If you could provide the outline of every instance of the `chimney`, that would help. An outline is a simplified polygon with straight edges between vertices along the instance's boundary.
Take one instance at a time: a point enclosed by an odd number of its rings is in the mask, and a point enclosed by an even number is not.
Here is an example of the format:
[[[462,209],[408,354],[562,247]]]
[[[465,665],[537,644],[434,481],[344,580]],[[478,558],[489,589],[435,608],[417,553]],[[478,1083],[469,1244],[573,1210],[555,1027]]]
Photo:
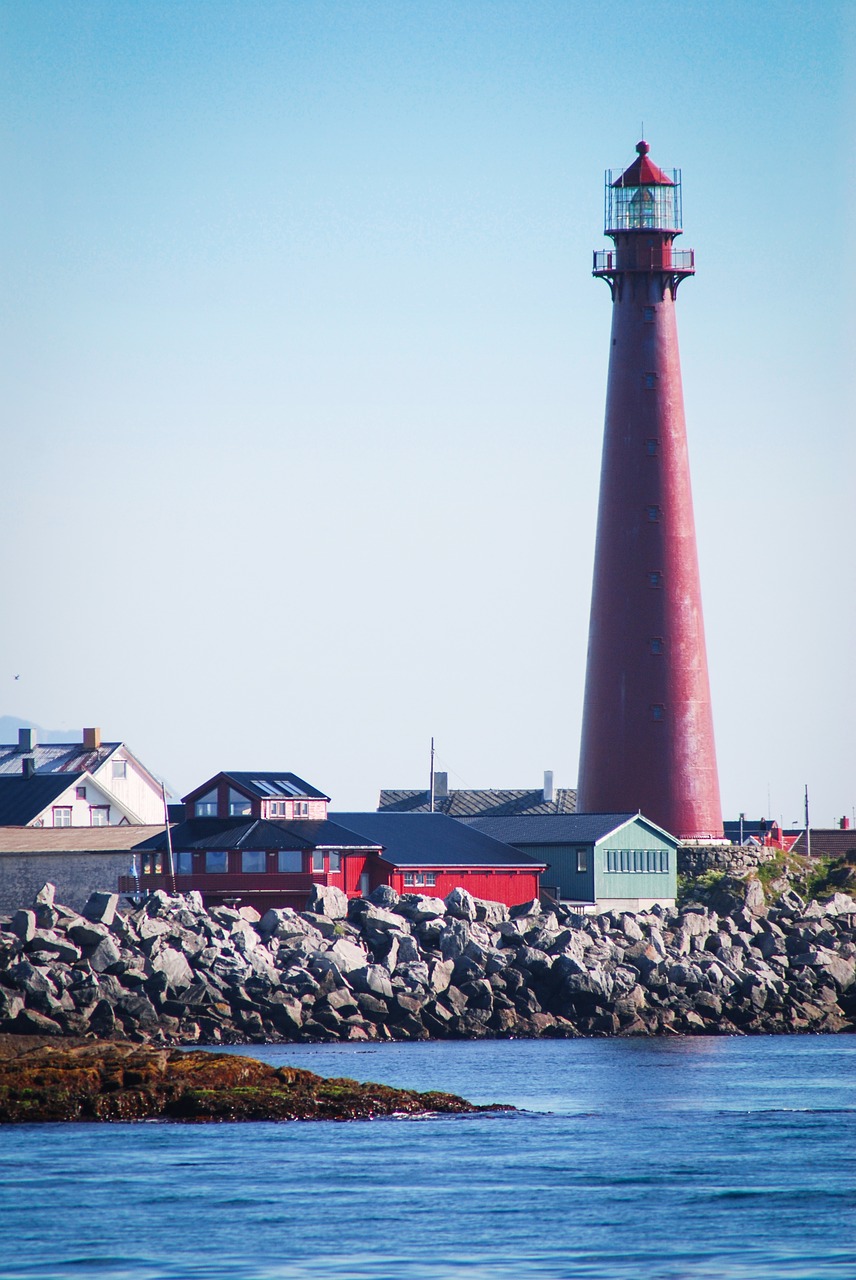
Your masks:
[[[840,819],[839,826],[840,830],[849,830],[851,827],[851,821],[849,817],[845,816]]]
[[[83,730],[83,745],[86,750],[97,750],[101,745],[101,730],[97,727],[85,727]]]
[[[554,799],[553,774],[552,770],[544,770],[543,799],[544,803],[553,803]]]
[[[35,758],[31,755],[22,757],[22,773],[24,778],[30,778],[34,776],[36,771],[36,765]]]
[[[434,789],[435,799],[448,798],[448,772],[435,772],[434,779]]]
[[[32,752],[36,745],[36,728],[28,727],[26,728],[19,728],[18,739],[18,750],[25,752]]]

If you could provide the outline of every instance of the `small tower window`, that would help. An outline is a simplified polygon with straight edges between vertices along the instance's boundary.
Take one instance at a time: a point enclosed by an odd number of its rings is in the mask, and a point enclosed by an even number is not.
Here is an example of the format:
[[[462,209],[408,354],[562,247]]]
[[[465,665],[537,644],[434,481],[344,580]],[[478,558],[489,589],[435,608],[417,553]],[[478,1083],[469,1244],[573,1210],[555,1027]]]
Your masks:
[[[659,655],[664,654],[664,642],[662,637],[651,637],[649,640],[649,650],[652,654]]]
[[[644,306],[644,321],[647,323],[653,323],[655,318],[655,311],[653,306]]]
[[[643,384],[645,389],[655,389],[657,376],[655,372],[645,372],[643,375]]]
[[[661,570],[652,570],[648,572],[647,577],[648,582],[651,587],[658,588],[662,587],[663,583],[663,575]]]
[[[662,514],[661,508],[657,505],[649,505],[646,509],[647,518],[648,522],[659,522]]]
[[[654,438],[650,438],[645,441],[645,451],[648,456],[657,456],[659,452],[660,439]]]
[[[665,709],[663,704],[652,704],[650,708],[651,715],[651,719],[655,721],[662,721],[665,716]]]

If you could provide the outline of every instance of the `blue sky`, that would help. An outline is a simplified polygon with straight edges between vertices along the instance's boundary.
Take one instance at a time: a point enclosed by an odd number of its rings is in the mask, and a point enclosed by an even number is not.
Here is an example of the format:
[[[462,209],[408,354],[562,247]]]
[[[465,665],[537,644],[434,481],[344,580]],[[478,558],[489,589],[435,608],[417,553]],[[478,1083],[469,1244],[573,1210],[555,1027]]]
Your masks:
[[[682,288],[678,310],[723,808],[796,819],[808,781],[815,820],[829,823],[854,808],[853,267],[854,30],[849,5],[811,2],[584,5],[569,3],[23,3],[7,0],[0,10],[0,141],[2,145],[3,539],[3,711],[58,728],[98,723],[184,791],[220,768],[288,767],[329,791],[340,807],[373,806],[378,787],[424,784],[430,734],[456,786],[538,786],[545,767],[565,786],[576,779],[609,327],[609,294],[590,277],[591,249],[602,246],[603,168],[629,163],[643,123],[656,162],[683,167],[685,246],[696,248],[698,276]]]

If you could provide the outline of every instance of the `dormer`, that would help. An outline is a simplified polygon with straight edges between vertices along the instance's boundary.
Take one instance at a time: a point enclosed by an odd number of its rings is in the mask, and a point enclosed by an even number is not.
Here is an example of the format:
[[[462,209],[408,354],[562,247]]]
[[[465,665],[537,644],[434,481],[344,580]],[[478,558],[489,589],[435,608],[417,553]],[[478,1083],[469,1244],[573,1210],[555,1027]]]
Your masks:
[[[246,818],[288,822],[326,820],[329,797],[290,772],[268,772],[223,771],[183,797],[188,818]]]

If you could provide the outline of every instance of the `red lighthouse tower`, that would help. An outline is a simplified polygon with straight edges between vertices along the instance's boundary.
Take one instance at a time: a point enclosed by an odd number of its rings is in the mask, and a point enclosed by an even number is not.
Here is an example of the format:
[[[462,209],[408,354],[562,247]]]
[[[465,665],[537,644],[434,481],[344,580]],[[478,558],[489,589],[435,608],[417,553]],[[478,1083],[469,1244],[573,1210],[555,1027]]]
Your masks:
[[[623,812],[637,809],[680,838],[722,836],[722,827],[688,459],[675,310],[678,285],[695,270],[693,252],[673,249],[681,228],[681,171],[664,172],[651,162],[647,142],[637,144],[637,160],[623,173],[606,172],[605,229],[615,248],[594,254],[594,275],[608,282],[614,302],[577,803],[579,812]]]

